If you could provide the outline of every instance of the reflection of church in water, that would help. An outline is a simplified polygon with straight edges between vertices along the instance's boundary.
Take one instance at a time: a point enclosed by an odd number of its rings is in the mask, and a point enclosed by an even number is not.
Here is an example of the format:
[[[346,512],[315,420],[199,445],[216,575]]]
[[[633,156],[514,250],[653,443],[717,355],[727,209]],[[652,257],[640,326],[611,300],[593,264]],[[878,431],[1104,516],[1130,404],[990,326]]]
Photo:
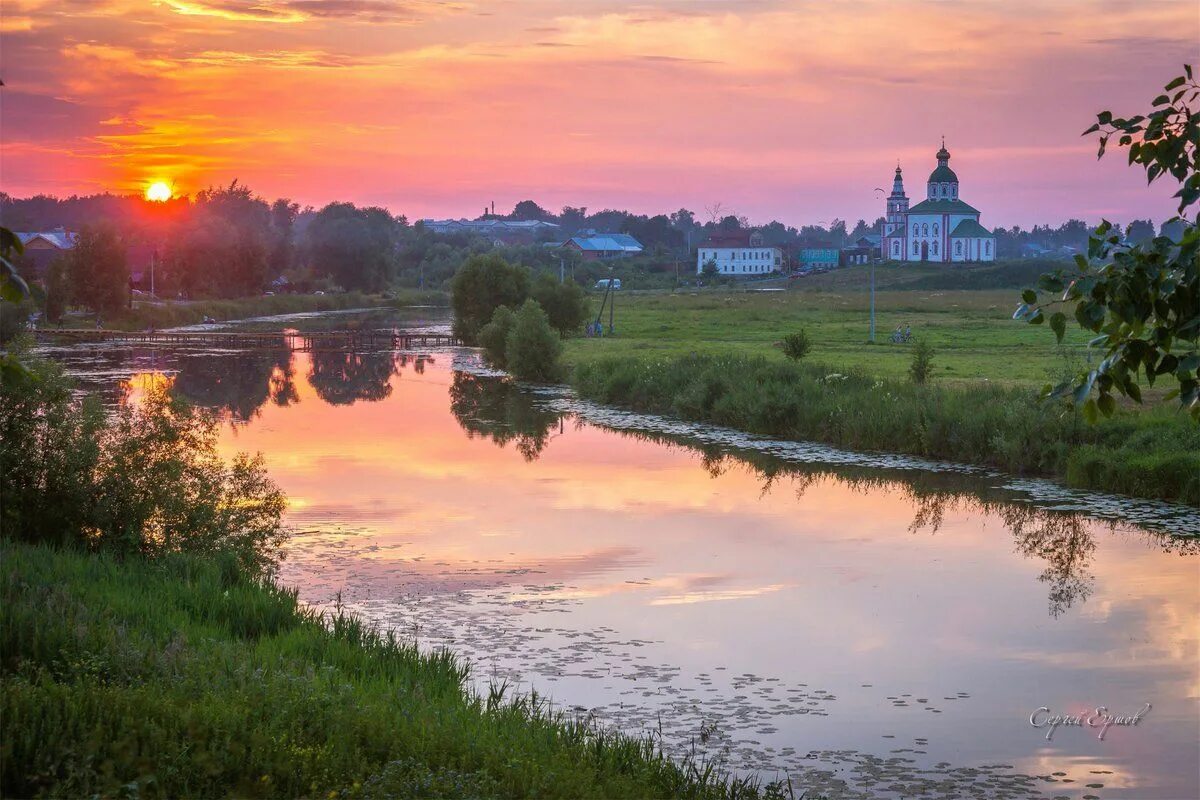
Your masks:
[[[895,261],[973,262],[995,260],[995,236],[979,223],[980,212],[960,199],[958,177],[948,164],[951,155],[943,145],[936,155],[937,165],[927,181],[927,198],[910,208],[904,191],[901,167],[896,167],[892,192],[887,201],[887,214],[883,239],[881,244],[883,258]]]

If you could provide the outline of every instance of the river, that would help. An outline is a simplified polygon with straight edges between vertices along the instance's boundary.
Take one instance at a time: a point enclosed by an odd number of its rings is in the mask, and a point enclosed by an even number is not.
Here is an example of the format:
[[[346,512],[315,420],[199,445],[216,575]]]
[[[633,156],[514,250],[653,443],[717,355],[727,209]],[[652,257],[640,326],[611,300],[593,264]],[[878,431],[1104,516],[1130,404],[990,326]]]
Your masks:
[[[260,451],[289,499],[288,523],[295,529],[281,575],[308,603],[344,606],[429,648],[447,646],[472,662],[476,685],[504,684],[517,693],[535,691],[562,709],[658,739],[665,748],[769,779],[790,776],[797,796],[807,789],[833,797],[1196,798],[1200,793],[1200,579],[1200,538],[1195,509],[1064,490],[1051,483],[889,456],[866,456],[597,408],[555,389],[522,389],[488,371],[473,350],[359,353],[293,351],[281,347],[252,353],[83,347],[47,351],[111,402],[165,376],[183,396],[221,413],[223,452]],[[446,322],[433,311],[417,310],[383,323],[436,328]],[[1101,740],[1097,707],[1138,722],[1110,728]],[[1053,714],[1081,715],[1081,725],[1046,726]],[[287,325],[343,324],[345,317],[286,320]]]

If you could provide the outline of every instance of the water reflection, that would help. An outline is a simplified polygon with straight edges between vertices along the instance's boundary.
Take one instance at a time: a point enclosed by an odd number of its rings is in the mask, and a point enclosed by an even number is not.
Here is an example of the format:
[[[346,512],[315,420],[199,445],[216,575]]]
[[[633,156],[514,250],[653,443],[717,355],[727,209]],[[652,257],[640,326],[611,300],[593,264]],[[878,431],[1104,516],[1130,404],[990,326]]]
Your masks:
[[[390,396],[392,390],[390,380],[397,367],[395,357],[389,352],[358,353],[334,350],[311,352],[311,367],[307,380],[322,400],[331,405],[349,405],[359,400],[377,402]]]
[[[613,431],[620,436],[698,454],[701,467],[715,480],[734,468],[747,469],[757,480],[763,497],[785,480],[799,502],[809,487],[829,478],[865,496],[875,492],[899,492],[910,500],[914,511],[908,529],[911,534],[937,534],[951,512],[981,513],[1001,521],[1012,537],[1017,553],[1045,564],[1037,579],[1047,587],[1049,615],[1055,618],[1089,598],[1095,583],[1090,567],[1096,549],[1094,520],[1079,512],[1039,508],[977,477],[953,473],[788,462],[757,450],[732,448],[654,432],[623,429]],[[281,335],[277,348],[248,352],[154,354],[155,371],[174,372],[173,390],[195,404],[216,410],[240,426],[256,418],[268,402],[284,407],[300,402],[296,358]],[[553,409],[508,379],[458,370],[451,372],[449,410],[468,438],[484,438],[502,448],[512,445],[527,463],[539,459],[556,436],[583,424],[569,413]],[[421,376],[427,364],[435,363],[433,355],[388,352],[314,351],[302,356],[309,362],[305,379],[317,398],[331,406],[381,402],[393,394],[393,382],[406,368]],[[1138,534],[1167,552],[1193,555],[1200,551],[1200,539],[1176,537],[1138,530]],[[109,366],[121,361],[108,352]],[[145,354],[131,353],[134,363]],[[1112,530],[1117,523],[1103,523]]]
[[[887,796],[880,786],[904,783],[908,796],[1081,796],[1088,783],[1105,782],[1104,796],[1195,797],[1196,778],[1177,765],[1195,762],[1195,664],[1196,561],[1165,557],[1159,549],[1194,557],[1195,544],[1030,503],[995,476],[796,461],[691,435],[670,436],[602,427],[590,412],[479,374],[471,355],[347,354],[271,354],[163,353],[127,363],[125,373],[191,371],[192,394],[248,421],[223,431],[224,451],[260,450],[291,500],[289,520],[297,529],[283,573],[307,603],[324,604],[340,596],[352,609],[429,647],[447,645],[475,662],[480,676],[521,682],[631,730],[654,729],[670,744],[686,748],[700,730],[713,731],[706,750],[741,769],[787,770],[829,797]],[[1155,702],[1153,724],[1105,743],[1066,734],[1048,743],[1026,721],[1037,705],[1137,707]],[[221,366],[196,369],[187,362],[205,357]],[[316,386],[319,372],[331,377],[332,391]]]
[[[453,376],[450,392],[450,410],[469,437],[479,436],[490,440],[503,448],[512,442],[528,463],[538,458],[555,434],[563,433],[566,414],[545,409],[534,402],[530,395],[508,380],[457,371]]]
[[[130,348],[78,352],[62,357],[86,391],[99,395],[109,405],[120,403],[127,393],[122,381],[142,373],[169,375],[173,392],[195,405],[214,411],[233,425],[243,425],[258,417],[268,402],[283,408],[300,402],[296,354],[281,335],[277,347],[231,352],[193,351],[165,351]],[[321,401],[334,406],[350,405],[358,401],[379,402],[392,394],[391,380],[407,369],[420,376],[435,357],[429,354],[395,354],[386,352],[316,351],[306,354],[308,369],[303,378]]]
[[[287,405],[296,399],[292,366],[292,355],[281,338],[277,349],[231,354],[217,358],[203,355],[184,358],[179,362],[173,385],[174,392],[194,404],[224,413],[235,423],[244,423],[256,417],[265,403],[273,401],[280,405]]]
[[[1012,536],[1017,551],[1027,558],[1045,560],[1045,568],[1037,579],[1048,587],[1050,616],[1056,617],[1091,595],[1094,581],[1090,568],[1096,544],[1092,531],[1098,522],[1078,511],[1042,509],[974,477],[950,473],[922,473],[910,470],[887,470],[789,463],[760,452],[694,444],[687,439],[660,434],[619,429],[619,435],[698,452],[705,471],[715,479],[736,464],[749,469],[758,478],[764,496],[785,476],[799,500],[808,488],[827,476],[861,493],[901,491],[914,505],[912,522],[907,526],[910,533],[937,534],[950,511],[976,512],[999,518]],[[1135,529],[1167,553],[1194,555],[1200,553],[1200,539]],[[1103,522],[1099,526],[1114,531],[1121,527],[1116,522]]]

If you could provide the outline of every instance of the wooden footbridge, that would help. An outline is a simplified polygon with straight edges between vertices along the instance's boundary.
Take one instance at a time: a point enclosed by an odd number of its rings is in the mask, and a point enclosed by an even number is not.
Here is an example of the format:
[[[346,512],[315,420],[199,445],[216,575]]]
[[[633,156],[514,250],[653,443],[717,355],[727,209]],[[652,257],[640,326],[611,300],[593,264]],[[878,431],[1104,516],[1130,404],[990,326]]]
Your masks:
[[[268,332],[188,330],[125,331],[104,329],[92,330],[41,329],[36,332],[38,342],[62,344],[108,343],[150,347],[207,347],[231,349],[278,349],[282,347],[296,351],[329,350],[390,349],[460,346],[462,341],[450,334],[386,329],[317,331],[311,332],[284,331]]]

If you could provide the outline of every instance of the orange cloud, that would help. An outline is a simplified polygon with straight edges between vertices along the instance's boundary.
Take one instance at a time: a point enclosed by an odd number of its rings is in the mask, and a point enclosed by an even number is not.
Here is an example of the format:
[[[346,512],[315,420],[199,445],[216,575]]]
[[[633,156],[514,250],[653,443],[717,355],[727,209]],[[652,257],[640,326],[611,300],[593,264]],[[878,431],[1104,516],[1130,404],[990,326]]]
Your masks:
[[[112,0],[77,11],[34,0],[14,0],[6,43],[13,90],[6,110],[19,116],[35,96],[70,105],[92,119],[69,132],[36,126],[6,139],[6,190],[19,194],[61,187],[130,189],[155,171],[170,170],[186,192],[239,177],[261,193],[320,204],[336,198],[384,204],[409,217],[469,213],[485,200],[505,206],[530,196],[550,207],[568,204],[656,211],[701,207],[716,200],[758,221],[776,217],[793,224],[835,217],[873,219],[881,210],[872,193],[899,157],[916,187],[942,133],[947,136],[966,195],[992,226],[1094,215],[1093,197],[1125,216],[1165,216],[1172,206],[1166,187],[1149,188],[1116,158],[1099,164],[1080,133],[1098,109],[1138,110],[1193,52],[1200,25],[1187,1],[1113,7],[1098,15],[1084,2],[943,5],[922,0],[813,5],[791,0],[762,4],[714,3],[697,12],[598,0],[568,4],[536,0],[492,6],[419,0],[166,0],[159,4]],[[99,120],[124,120],[117,132]]]

